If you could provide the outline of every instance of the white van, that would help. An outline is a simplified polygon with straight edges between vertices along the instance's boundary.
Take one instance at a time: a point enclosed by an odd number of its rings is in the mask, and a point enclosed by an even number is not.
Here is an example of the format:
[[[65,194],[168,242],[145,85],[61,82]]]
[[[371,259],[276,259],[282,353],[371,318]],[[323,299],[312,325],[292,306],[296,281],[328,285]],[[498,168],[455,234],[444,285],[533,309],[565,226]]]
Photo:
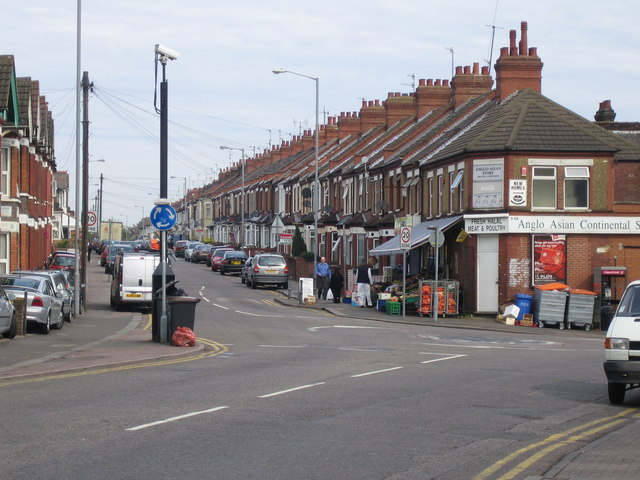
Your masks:
[[[608,381],[608,393],[609,401],[613,404],[621,404],[624,400],[626,391],[640,386],[640,281],[634,281],[627,286],[606,334],[605,343],[605,353],[604,368]]]
[[[153,274],[160,261],[160,255],[150,253],[140,252],[138,253],[126,253],[118,254],[115,260],[110,292],[110,303],[113,308],[120,311],[125,305],[151,308],[152,304],[152,280]]]

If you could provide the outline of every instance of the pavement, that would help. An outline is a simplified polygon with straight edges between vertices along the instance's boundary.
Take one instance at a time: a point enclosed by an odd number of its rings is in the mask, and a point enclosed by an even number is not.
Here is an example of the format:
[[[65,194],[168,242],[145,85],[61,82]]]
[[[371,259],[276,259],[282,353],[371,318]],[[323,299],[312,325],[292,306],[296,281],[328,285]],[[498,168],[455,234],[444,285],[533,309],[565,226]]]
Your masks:
[[[100,370],[133,368],[144,364],[178,361],[184,357],[201,355],[221,347],[213,342],[199,341],[195,347],[177,347],[152,341],[150,315],[137,312],[122,312],[117,315],[125,315],[124,327],[70,348],[53,353],[48,352],[12,362],[10,356],[4,356],[0,365],[0,387],[14,384],[80,374]],[[527,477],[527,480],[579,480],[602,479],[615,480],[640,479],[640,457],[637,453],[637,446],[640,442],[640,410],[634,409],[627,419],[631,420],[625,426],[609,433],[563,459],[543,477]],[[472,315],[446,316],[435,319],[414,314],[391,315],[373,308],[359,308],[346,303],[335,303],[321,300],[314,305],[300,305],[295,291],[274,290],[275,301],[285,307],[323,310],[339,317],[379,322],[398,323],[444,328],[469,329],[499,332],[516,332],[529,335],[554,334],[587,336],[593,338],[604,337],[604,331],[564,330],[510,325],[497,320],[495,316]],[[87,275],[88,290],[87,309],[76,321],[91,324],[103,322],[109,311],[105,309],[105,276],[94,258]],[[21,342],[24,337],[19,336],[9,342]],[[90,292],[96,292],[95,297]]]

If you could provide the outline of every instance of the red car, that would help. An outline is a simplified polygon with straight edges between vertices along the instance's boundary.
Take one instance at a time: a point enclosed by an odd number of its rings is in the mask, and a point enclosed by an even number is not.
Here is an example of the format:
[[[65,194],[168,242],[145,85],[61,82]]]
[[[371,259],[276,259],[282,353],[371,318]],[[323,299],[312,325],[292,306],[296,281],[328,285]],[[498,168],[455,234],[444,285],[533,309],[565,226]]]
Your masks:
[[[222,259],[225,252],[234,250],[234,248],[228,247],[222,247],[214,250],[211,255],[211,267],[212,271],[219,271],[220,269]]]
[[[45,265],[45,269],[56,270],[66,269],[69,270],[75,269],[75,260],[76,262],[75,254],[68,252],[53,252],[49,257]]]

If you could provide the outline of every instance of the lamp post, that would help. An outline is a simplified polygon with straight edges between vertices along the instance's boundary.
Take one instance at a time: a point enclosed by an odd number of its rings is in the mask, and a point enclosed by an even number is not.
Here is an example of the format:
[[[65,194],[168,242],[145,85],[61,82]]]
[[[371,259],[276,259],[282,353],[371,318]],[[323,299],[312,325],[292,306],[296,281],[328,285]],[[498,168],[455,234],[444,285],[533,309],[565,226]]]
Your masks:
[[[315,239],[314,244],[314,278],[318,260],[318,226],[317,222],[318,218],[319,200],[319,181],[318,176],[319,150],[318,137],[319,133],[318,129],[319,113],[319,77],[313,77],[281,68],[273,70],[273,74],[278,74],[287,73],[310,79],[315,82],[315,133],[314,137],[315,144],[314,148],[315,162],[315,176],[313,194],[314,232]]]
[[[172,176],[169,178],[174,179],[183,179],[184,181],[184,187],[183,208],[183,229],[187,230],[186,229],[186,227],[188,220],[186,205],[187,187],[187,181],[188,177],[176,176]]]
[[[245,193],[244,195],[245,173],[245,153],[244,148],[237,148],[225,146],[220,146],[220,150],[236,150],[241,152],[241,213],[241,221],[240,244],[240,248],[243,248],[245,244],[245,225],[244,218],[245,210],[244,201]]]

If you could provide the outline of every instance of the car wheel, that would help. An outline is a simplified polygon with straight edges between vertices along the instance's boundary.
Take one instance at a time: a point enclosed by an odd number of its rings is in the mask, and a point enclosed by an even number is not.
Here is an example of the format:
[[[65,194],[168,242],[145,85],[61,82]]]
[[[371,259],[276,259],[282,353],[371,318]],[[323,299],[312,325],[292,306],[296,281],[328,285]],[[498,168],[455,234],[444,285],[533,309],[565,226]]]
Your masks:
[[[220,271],[220,275],[224,276],[225,274],[224,270],[221,269]]]
[[[17,322],[15,314],[15,312],[12,316],[9,330],[3,333],[2,335],[3,337],[8,339],[12,339],[16,336],[17,332]]]
[[[113,309],[115,306],[115,300],[113,296],[110,296],[110,305]]]
[[[64,316],[62,311],[61,309],[58,322],[55,324],[55,328],[58,330],[62,329],[64,325],[65,319],[64,321]]]
[[[249,289],[251,285],[250,284],[249,278],[247,278],[245,282],[246,285]]]
[[[255,280],[254,279],[251,283],[251,287],[252,289],[256,289],[257,288],[257,284]]]
[[[46,335],[50,333],[51,325],[51,319],[50,312],[49,312],[46,319],[46,323],[40,326],[41,332],[41,333]]]
[[[246,283],[246,281],[244,277],[242,275],[241,278],[241,283],[244,284]]]
[[[612,383],[608,383],[608,396],[610,403],[615,405],[622,404],[624,400],[626,389],[626,384]]]

